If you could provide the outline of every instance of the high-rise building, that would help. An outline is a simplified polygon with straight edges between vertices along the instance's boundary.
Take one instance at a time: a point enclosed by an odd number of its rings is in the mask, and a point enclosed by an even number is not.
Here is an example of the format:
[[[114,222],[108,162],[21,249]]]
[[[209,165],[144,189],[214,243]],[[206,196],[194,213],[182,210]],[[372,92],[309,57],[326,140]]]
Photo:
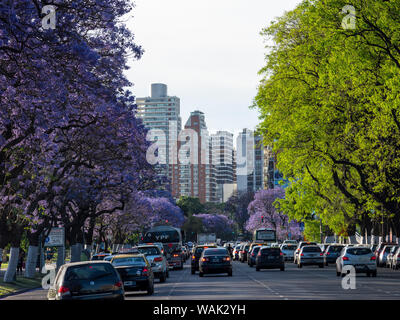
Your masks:
[[[151,97],[139,98],[136,99],[137,109],[137,116],[142,119],[144,126],[149,129],[152,129],[152,139],[157,142],[160,147],[158,150],[159,163],[156,167],[159,173],[171,179],[172,175],[172,166],[174,157],[173,152],[176,145],[177,136],[181,129],[180,104],[180,99],[175,96],[168,96],[167,85],[159,83],[151,84]]]
[[[234,189],[232,185],[235,183],[234,164],[233,134],[225,131],[219,131],[215,134],[211,135],[212,155],[212,163],[215,169],[215,176],[217,187],[217,202],[224,202],[225,198],[229,191]]]
[[[264,189],[273,189],[277,187],[283,187],[283,188],[287,187],[287,181],[283,179],[283,175],[276,167],[276,161],[277,163],[276,155],[273,151],[271,146],[267,146],[264,150]]]
[[[257,191],[264,188],[264,148],[262,142],[262,137],[254,134],[251,130],[245,129],[238,135],[238,144],[236,169],[237,179],[237,188],[238,192]]]
[[[172,193],[175,198],[182,196],[198,197],[201,203],[210,202],[216,202],[216,185],[214,167],[212,163],[212,156],[210,138],[207,129],[204,113],[200,111],[193,111],[185,125],[184,130],[180,132],[177,146],[179,151],[177,161],[178,165],[174,166],[172,178]]]

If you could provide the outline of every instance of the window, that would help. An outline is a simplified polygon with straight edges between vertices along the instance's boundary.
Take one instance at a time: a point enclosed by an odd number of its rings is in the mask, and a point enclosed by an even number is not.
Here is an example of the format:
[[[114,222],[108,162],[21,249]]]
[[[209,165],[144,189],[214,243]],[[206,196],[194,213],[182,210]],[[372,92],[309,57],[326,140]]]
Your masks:
[[[112,266],[108,264],[87,264],[69,267],[67,270],[65,279],[68,281],[77,280],[95,280],[100,278],[115,277],[116,275]]]
[[[317,246],[316,247],[314,246],[307,246],[303,247],[303,252],[312,252],[317,253],[321,252],[321,248]]]

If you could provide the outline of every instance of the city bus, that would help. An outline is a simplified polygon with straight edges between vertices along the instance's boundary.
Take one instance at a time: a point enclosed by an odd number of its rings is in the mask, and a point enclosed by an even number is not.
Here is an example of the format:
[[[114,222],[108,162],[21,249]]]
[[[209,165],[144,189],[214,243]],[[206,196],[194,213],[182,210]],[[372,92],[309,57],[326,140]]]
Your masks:
[[[272,229],[264,228],[258,228],[260,229],[256,229],[253,234],[253,243],[258,243],[269,244],[276,243],[277,241],[276,235],[276,231]]]

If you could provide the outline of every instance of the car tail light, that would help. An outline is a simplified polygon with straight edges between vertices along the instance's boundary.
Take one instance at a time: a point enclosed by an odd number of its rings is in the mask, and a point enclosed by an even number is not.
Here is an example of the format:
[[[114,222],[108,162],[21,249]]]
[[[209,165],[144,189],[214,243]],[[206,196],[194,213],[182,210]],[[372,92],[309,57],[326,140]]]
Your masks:
[[[257,256],[261,256],[261,250],[257,255]]]
[[[58,291],[58,293],[65,294],[70,292],[70,289],[67,287],[61,286]]]
[[[113,285],[117,287],[120,288],[122,287],[122,281],[119,281]]]
[[[301,255],[302,256],[304,256],[303,252]]]
[[[193,255],[192,258],[194,261],[196,259],[195,255]]]
[[[148,269],[147,268],[143,268],[142,273],[143,276],[147,276],[148,274]]]
[[[283,256],[284,255],[281,251],[280,254],[280,256]]]
[[[255,255],[254,251],[251,255],[254,257]]]
[[[205,262],[209,261],[209,258],[202,258],[202,261]]]
[[[180,255],[178,254],[173,254],[173,257],[178,257]]]
[[[349,261],[349,258],[345,256],[341,258],[343,259],[341,260],[345,261]]]
[[[326,255],[330,255],[330,252],[326,252]]]
[[[323,253],[321,251],[320,256],[323,256]]]
[[[224,256],[223,261],[230,261],[230,257],[225,257]]]
[[[161,257],[156,257],[154,260],[154,262],[159,262],[163,261],[163,258]]]
[[[370,260],[371,260],[375,261],[376,259],[375,255],[374,257],[373,255]]]

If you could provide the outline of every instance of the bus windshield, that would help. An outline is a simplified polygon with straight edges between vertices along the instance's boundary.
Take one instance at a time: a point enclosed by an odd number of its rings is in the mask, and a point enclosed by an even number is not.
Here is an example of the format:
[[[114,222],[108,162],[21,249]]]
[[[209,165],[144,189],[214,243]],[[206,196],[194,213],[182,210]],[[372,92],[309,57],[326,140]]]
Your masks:
[[[255,231],[255,241],[276,241],[276,234],[274,230],[260,229]]]

